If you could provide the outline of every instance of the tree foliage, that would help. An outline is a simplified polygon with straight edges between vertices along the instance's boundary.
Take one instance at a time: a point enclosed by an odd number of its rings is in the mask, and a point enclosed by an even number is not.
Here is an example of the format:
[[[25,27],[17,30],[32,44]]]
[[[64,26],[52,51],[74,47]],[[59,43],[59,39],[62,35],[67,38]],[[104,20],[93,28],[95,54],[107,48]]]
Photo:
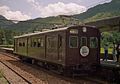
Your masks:
[[[0,45],[9,45],[13,44],[13,37],[17,35],[19,35],[19,33],[13,30],[9,30],[3,29],[0,28]]]
[[[120,43],[120,32],[114,32],[112,33],[113,37],[112,35],[112,41],[116,43],[116,44]]]
[[[113,42],[114,43],[116,44],[120,43],[120,32],[103,32],[101,35],[101,44],[102,48],[105,44],[107,44],[110,46],[108,47],[112,47]]]

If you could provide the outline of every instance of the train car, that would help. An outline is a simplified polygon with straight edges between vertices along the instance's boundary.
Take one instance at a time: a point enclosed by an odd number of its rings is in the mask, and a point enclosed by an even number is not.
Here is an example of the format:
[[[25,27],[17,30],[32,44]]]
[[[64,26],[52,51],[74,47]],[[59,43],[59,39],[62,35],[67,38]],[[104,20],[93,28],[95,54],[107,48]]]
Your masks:
[[[68,70],[72,71],[73,70],[88,71],[93,70],[96,66],[100,64],[100,34],[99,30],[95,27],[89,26],[70,26],[72,27],[67,27],[55,29],[47,31],[35,33],[27,34],[19,36],[15,36],[14,39],[14,53],[20,55],[21,58],[30,58],[36,62],[47,67],[49,67],[58,70]]]

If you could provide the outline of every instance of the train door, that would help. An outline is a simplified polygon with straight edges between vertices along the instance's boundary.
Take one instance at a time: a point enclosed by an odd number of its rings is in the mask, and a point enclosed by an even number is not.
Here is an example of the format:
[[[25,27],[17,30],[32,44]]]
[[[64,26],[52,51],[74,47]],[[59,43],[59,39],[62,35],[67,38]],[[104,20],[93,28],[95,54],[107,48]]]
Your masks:
[[[66,50],[64,49],[66,49],[65,46],[66,46],[65,41],[65,37],[66,39],[65,33],[62,32],[62,33],[58,35],[58,60],[59,64],[64,64],[65,60],[65,54]]]
[[[53,35],[49,36],[51,35],[47,36],[46,41],[47,39],[47,43],[46,46],[47,44],[46,49],[46,58],[47,60],[52,62],[56,62],[58,58],[58,53],[56,52],[58,52],[57,48],[58,42],[57,38],[58,40],[57,36]]]
[[[67,44],[67,64],[70,65],[74,65],[79,64],[79,40],[78,33],[78,29],[77,29],[73,28],[75,29],[70,29],[68,34],[67,37],[68,37]]]

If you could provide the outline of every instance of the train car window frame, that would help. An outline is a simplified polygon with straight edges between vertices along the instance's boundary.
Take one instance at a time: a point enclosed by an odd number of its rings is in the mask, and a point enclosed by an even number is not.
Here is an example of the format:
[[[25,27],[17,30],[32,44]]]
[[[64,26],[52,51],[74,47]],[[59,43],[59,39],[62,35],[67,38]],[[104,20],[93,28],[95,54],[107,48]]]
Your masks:
[[[21,41],[20,43],[19,41],[19,47],[23,46],[22,45]]]
[[[37,47],[41,47],[41,38],[38,38],[37,40],[38,44],[37,42]]]
[[[50,49],[57,49],[57,37],[55,36],[48,36],[47,39],[47,48]]]
[[[96,37],[90,37],[90,48],[97,48],[98,46],[98,38]],[[93,41],[91,40],[96,39]],[[95,46],[94,44],[95,42]]]
[[[78,48],[78,36],[69,36],[69,47],[72,48]],[[76,38],[77,39],[76,44],[76,46],[71,45],[71,38]]]
[[[37,47],[37,39],[35,38],[33,38],[33,47]]]
[[[83,46],[87,46],[87,37],[81,37],[81,38],[80,42],[81,40],[80,45]],[[84,38],[86,42],[83,42],[83,40]]]
[[[43,47],[44,46],[44,42],[43,38],[38,38],[37,41],[37,47]]]
[[[25,42],[23,42],[23,47],[25,47]]]

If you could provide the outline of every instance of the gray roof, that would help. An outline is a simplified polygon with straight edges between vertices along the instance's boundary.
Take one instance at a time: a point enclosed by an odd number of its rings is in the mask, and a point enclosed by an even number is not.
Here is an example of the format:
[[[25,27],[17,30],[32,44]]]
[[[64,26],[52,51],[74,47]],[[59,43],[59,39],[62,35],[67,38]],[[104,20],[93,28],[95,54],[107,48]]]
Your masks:
[[[49,32],[60,31],[68,29],[70,27],[62,27],[64,28],[60,28],[51,30],[40,32],[34,33],[24,34],[20,36],[14,36],[14,38],[19,38],[31,36],[36,35],[47,33]]]

